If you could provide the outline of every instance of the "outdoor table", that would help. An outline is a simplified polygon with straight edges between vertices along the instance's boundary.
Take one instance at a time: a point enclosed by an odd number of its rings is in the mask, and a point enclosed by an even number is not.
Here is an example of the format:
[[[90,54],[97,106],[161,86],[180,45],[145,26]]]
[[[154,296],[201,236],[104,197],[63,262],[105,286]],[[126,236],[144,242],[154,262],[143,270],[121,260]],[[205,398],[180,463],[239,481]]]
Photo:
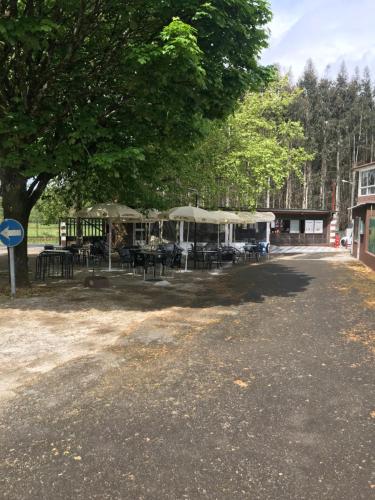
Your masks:
[[[213,260],[212,259],[213,256],[217,255],[217,260],[216,264],[217,268],[221,267],[222,265],[221,253],[221,249],[217,249],[219,250],[204,250],[205,254],[205,259],[208,255],[210,268],[211,268]]]
[[[220,249],[216,250],[209,250],[201,249],[203,250],[198,250],[195,252],[195,256],[196,258],[197,254],[202,254],[203,256],[203,264],[208,264],[210,268],[212,264],[212,259],[211,261],[212,256],[217,255],[218,257],[218,265],[221,265],[221,251]],[[192,251],[193,256],[194,256],[194,248]],[[196,260],[195,258],[196,262],[200,262],[197,258]]]
[[[156,265],[158,261],[162,264],[163,271],[162,271],[164,275],[165,260],[167,255],[165,251],[163,250],[155,250],[141,249],[137,252],[144,256],[144,270],[146,274],[147,272],[147,268],[150,267],[150,262],[152,262],[153,270],[153,276],[155,280],[156,274]]]
[[[44,250],[37,256],[36,263],[36,268],[35,279],[44,280],[50,277],[56,277],[68,279],[73,277],[73,256],[69,250]]]
[[[42,251],[41,254],[60,254],[71,255],[71,253],[69,250],[61,249],[47,249]]]

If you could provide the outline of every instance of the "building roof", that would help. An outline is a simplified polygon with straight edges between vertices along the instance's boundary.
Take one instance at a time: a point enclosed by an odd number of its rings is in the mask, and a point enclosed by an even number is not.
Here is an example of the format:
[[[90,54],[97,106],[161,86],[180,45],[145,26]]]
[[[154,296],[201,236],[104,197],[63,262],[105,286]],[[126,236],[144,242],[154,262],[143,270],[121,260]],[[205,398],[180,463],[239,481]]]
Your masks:
[[[367,200],[360,203],[358,203],[358,204],[348,208],[347,210],[351,210],[362,207],[367,206],[374,206],[375,202],[375,195],[374,197],[374,201],[367,201]]]
[[[367,163],[358,165],[354,165],[352,168],[352,170],[359,170],[365,168],[367,168],[373,166],[375,167],[375,162],[369,162],[371,163]]]
[[[319,215],[321,216],[326,215],[330,215],[334,212],[331,210],[307,209],[297,208],[290,209],[280,208],[257,208],[257,211],[262,212],[270,211],[274,213],[285,215],[289,214],[292,215]]]

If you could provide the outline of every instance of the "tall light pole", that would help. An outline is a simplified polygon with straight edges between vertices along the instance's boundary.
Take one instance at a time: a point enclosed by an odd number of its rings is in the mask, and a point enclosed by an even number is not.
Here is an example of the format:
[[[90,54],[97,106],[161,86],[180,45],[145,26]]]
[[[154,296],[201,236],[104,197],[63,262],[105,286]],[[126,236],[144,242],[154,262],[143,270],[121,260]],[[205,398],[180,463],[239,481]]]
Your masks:
[[[354,178],[353,176],[353,181],[351,181],[343,179],[341,181],[342,183],[351,185],[351,193],[350,212],[350,216],[351,222],[353,222],[352,209],[352,208],[354,204],[354,191],[355,185]],[[354,174],[355,176],[355,173]]]

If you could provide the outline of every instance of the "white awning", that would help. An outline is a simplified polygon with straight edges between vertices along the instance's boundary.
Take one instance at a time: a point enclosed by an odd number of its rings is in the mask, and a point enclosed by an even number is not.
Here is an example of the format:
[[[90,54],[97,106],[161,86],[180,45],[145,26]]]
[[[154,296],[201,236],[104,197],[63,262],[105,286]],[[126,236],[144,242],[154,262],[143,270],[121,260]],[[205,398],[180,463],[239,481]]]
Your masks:
[[[253,224],[263,222],[271,222],[275,220],[275,216],[274,213],[270,212],[260,212],[254,211],[256,212],[237,212],[237,214],[242,220],[244,224]]]

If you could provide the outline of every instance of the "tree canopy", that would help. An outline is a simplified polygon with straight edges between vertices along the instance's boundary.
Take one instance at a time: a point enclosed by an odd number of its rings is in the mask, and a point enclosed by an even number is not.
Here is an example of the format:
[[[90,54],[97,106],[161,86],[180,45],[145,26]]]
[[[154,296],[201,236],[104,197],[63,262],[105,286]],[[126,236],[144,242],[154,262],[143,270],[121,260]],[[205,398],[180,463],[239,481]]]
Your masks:
[[[163,168],[160,160],[167,151],[175,151],[201,134],[202,120],[224,118],[247,87],[256,88],[268,78],[270,72],[258,64],[258,53],[266,46],[268,33],[265,27],[271,16],[266,0],[188,0],[183,2],[175,0],[128,0],[5,0],[0,3],[0,59],[2,70],[0,89],[0,176],[5,216],[17,218],[26,226],[30,211],[52,177],[76,173],[76,182],[96,176],[100,182],[126,174],[129,185],[142,178],[152,186],[152,177]],[[21,245],[16,252],[25,267],[26,247]]]
[[[300,97],[301,91],[291,87],[287,79],[277,78],[262,92],[247,92],[238,103],[234,112],[225,120],[204,122],[204,134],[186,147],[177,151],[165,150],[158,161],[162,168],[154,170],[152,178],[144,176],[133,180],[133,190],[129,192],[129,179],[120,177],[109,179],[106,185],[100,184],[100,192],[104,200],[109,192],[113,198],[121,201],[132,200],[136,206],[147,208],[165,208],[186,203],[190,187],[199,191],[201,203],[208,207],[214,208],[218,206],[247,207],[254,207],[268,189],[280,190],[291,173],[299,176],[304,162],[314,157],[304,149],[305,141],[303,128],[300,122],[290,119],[290,109]],[[52,200],[65,199],[66,207],[71,206],[77,194],[77,178],[63,178],[60,185],[56,183],[42,200],[45,207],[49,207]],[[95,182],[85,183],[84,189],[81,193],[85,202],[98,201],[98,178]]]
[[[353,165],[374,161],[375,112],[374,87],[368,68],[361,75],[358,70],[349,76],[344,62],[336,78],[319,77],[312,62],[308,61],[302,76],[296,84],[302,91],[290,110],[290,118],[301,121],[304,127],[306,138],[306,149],[313,154],[313,159],[306,162],[302,178],[297,178],[292,175],[288,180],[289,188],[285,187],[274,199],[275,206],[331,209],[332,195],[334,191],[339,219],[340,229],[344,229],[348,224],[350,216],[349,207],[353,206],[356,185],[352,170]],[[352,186],[347,182],[342,181],[355,182]],[[286,196],[289,191],[293,196]]]
[[[292,171],[298,176],[304,162],[312,157],[304,148],[304,131],[300,122],[289,119],[290,108],[300,94],[299,89],[291,89],[288,80],[278,78],[263,92],[247,92],[234,113],[224,122],[211,126],[211,131],[196,152],[197,170],[200,176],[197,185],[202,185],[205,173],[210,177],[206,182],[206,189],[211,192],[211,204],[215,204],[214,199],[220,206],[250,207],[254,208],[268,189],[280,190]]]
[[[156,3],[148,0],[64,1],[27,1],[2,2],[0,9],[0,57],[4,75],[0,89],[1,133],[1,170],[11,169],[30,177],[46,174],[54,175],[70,168],[82,167],[85,163],[110,168],[122,166],[143,160],[153,147],[177,146],[178,142],[185,141],[199,131],[202,117],[219,118],[230,112],[236,100],[246,87],[262,83],[268,72],[257,64],[257,55],[266,42],[265,23],[271,18],[265,2],[238,0],[217,0],[204,3],[192,0],[183,3],[170,0]]]

